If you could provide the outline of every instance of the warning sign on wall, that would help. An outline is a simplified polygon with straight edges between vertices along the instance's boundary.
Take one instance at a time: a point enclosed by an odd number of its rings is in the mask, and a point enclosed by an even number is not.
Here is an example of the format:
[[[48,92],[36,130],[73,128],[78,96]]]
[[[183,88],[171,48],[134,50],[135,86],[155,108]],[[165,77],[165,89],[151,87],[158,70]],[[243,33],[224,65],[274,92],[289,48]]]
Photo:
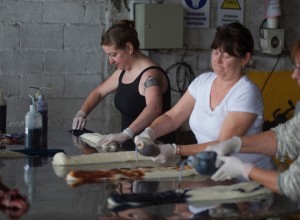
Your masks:
[[[221,1],[222,3],[222,4],[221,8],[224,9],[233,9],[240,10],[241,8],[238,0],[225,0]]]
[[[185,9],[185,14],[184,21],[185,27],[194,28],[207,28],[209,27],[210,9],[210,0],[182,0],[182,4]]]
[[[244,10],[244,0],[219,0],[218,10],[217,15],[218,13],[218,18],[217,25],[220,26],[233,22],[239,22],[243,24]]]

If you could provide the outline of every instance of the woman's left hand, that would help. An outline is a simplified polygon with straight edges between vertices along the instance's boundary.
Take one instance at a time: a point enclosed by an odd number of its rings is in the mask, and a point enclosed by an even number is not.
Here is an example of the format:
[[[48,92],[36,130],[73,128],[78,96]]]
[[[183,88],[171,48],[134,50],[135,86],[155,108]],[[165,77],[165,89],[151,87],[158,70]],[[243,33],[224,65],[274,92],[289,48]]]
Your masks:
[[[227,157],[229,156],[221,156],[217,158],[222,161],[224,164],[212,175],[211,179],[215,181],[220,181],[227,180],[241,176],[242,176],[246,179],[249,179],[249,174],[254,165],[251,164],[242,162],[241,160],[233,156]]]
[[[103,138],[95,145],[99,146],[103,146],[107,145],[112,142],[114,142],[119,143],[119,144],[124,142],[128,140],[129,139],[131,138],[125,133],[123,132],[119,133],[117,133],[105,135],[103,135]]]

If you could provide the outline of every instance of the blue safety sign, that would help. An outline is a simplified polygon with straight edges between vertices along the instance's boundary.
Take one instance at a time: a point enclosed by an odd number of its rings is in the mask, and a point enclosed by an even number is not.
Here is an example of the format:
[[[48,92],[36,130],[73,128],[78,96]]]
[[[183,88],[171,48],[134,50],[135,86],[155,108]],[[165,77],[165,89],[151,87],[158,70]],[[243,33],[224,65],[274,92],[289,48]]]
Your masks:
[[[182,0],[182,4],[185,9],[185,13],[184,20],[185,27],[194,28],[208,28],[209,26],[210,12],[210,0]]]
[[[185,8],[190,9],[201,9],[207,2],[207,0],[182,0],[182,3]]]

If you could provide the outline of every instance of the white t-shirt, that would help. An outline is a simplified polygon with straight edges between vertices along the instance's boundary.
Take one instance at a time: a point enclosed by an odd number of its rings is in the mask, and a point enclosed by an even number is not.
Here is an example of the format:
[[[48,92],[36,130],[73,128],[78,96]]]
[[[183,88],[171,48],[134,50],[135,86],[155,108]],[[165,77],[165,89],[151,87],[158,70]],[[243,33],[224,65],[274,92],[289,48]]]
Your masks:
[[[200,74],[190,85],[188,91],[195,100],[195,105],[190,117],[189,122],[190,127],[193,132],[194,133],[198,143],[204,143],[215,140],[218,138],[222,124],[226,116],[230,112],[247,112],[257,114],[257,117],[255,121],[246,133],[246,135],[254,134],[259,132],[262,130],[263,116],[263,100],[260,92],[257,86],[249,80],[248,76],[243,76],[230,90],[219,105],[213,110],[210,107],[210,93],[213,81],[216,79],[216,74],[212,72]],[[260,154],[245,154],[240,153],[236,154],[233,154],[245,162],[250,162],[255,164],[260,167],[268,168],[268,164],[271,158]],[[272,164],[270,168],[274,168]]]

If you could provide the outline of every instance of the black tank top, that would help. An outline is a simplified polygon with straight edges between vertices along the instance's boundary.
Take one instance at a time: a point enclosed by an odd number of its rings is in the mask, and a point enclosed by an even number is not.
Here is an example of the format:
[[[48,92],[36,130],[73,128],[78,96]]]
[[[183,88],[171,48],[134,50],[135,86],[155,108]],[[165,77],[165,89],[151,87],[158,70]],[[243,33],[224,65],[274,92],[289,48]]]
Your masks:
[[[166,77],[168,82],[168,86],[167,90],[163,94],[163,103],[162,110],[163,108],[163,113],[167,111],[171,108],[171,91],[169,79],[167,75],[163,69],[157,66],[150,66],[142,71],[136,79],[132,83],[126,84],[122,83],[122,79],[126,70],[122,71],[119,78],[119,84],[115,95],[114,102],[116,107],[119,111],[121,115],[121,131],[127,128],[140,114],[146,106],[146,101],[144,96],[140,95],[138,88],[139,88],[139,83],[142,76],[147,70],[152,69],[157,69],[164,73]],[[165,143],[175,143],[175,134],[174,132],[162,137],[158,139]],[[133,140],[128,140],[121,145],[124,150],[135,150],[135,145]]]

